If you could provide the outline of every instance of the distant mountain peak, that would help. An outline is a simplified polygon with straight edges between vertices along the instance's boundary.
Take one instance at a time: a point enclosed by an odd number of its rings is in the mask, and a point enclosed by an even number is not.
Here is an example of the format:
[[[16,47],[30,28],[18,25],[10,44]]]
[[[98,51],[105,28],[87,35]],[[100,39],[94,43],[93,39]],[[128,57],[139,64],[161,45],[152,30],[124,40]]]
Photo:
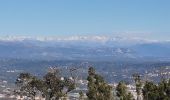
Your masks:
[[[130,37],[111,36],[105,35],[91,35],[87,36],[76,35],[73,36],[2,36],[0,37],[0,41],[26,41],[24,40],[32,41],[30,40],[37,41],[45,42],[52,41],[56,42],[59,41],[84,41],[99,42],[112,42],[127,43],[150,43],[161,42],[157,40],[143,39],[145,38],[133,37],[128,38]],[[167,40],[166,40],[164,41],[169,41]]]

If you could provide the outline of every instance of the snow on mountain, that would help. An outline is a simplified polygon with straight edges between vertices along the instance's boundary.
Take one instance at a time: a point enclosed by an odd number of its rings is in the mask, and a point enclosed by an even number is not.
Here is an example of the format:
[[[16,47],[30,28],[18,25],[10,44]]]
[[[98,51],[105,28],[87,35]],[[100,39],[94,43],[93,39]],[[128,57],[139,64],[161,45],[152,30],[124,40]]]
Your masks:
[[[43,58],[50,59],[81,59],[79,58],[86,59],[95,59],[99,58],[106,59],[113,59],[121,58],[119,59],[128,58],[149,57],[161,57],[170,58],[170,57],[167,56],[170,55],[170,42],[166,41],[162,41],[143,39],[135,37],[128,38],[126,37],[119,37],[95,35],[96,36],[75,36],[59,37],[55,36],[55,37],[50,36],[46,37],[41,36],[39,37],[17,36],[8,36],[0,37],[0,58],[8,57],[13,58],[27,58],[31,59],[35,58],[39,59]]]
[[[30,40],[36,41],[47,42],[51,41],[55,42],[62,41],[83,41],[98,42],[106,43],[107,42],[111,42],[124,43],[128,44],[129,43],[145,43],[156,42],[160,42],[157,40],[151,40],[137,37],[133,37],[129,38],[129,37],[111,36],[105,35],[107,36],[103,35],[98,35],[86,36],[82,36],[79,35],[75,36],[62,36],[64,37],[60,36],[2,36],[0,37],[0,41],[23,41],[27,40],[32,41]]]
[[[102,41],[108,40],[109,38],[105,36],[70,36],[64,37],[50,36],[40,36],[36,37],[26,36],[2,36],[4,37],[0,37],[0,40],[3,41],[17,41],[30,40],[45,41],[74,41],[87,40]]]

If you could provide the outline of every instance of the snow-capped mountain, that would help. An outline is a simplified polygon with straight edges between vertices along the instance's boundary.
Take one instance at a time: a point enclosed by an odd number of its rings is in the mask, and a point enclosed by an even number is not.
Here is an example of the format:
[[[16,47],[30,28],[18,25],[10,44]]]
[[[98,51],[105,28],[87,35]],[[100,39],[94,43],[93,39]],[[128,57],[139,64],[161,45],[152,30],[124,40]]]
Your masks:
[[[135,59],[143,57],[165,58],[169,58],[170,52],[170,42],[167,41],[161,42],[154,40],[150,40],[138,38],[133,37],[133,38],[120,37],[104,36],[84,36],[52,37],[36,37],[16,36],[6,36],[0,38],[0,58],[14,58],[35,59],[101,59],[105,60],[110,59]]]
[[[94,35],[90,36],[92,35],[83,36],[77,35],[78,36],[74,35],[76,36],[2,36],[0,37],[0,41],[19,41],[30,40],[47,42],[52,41],[90,41],[105,42],[111,41],[120,42],[157,42],[157,40],[153,40],[145,39],[137,37],[122,37],[118,36],[114,37],[116,36],[102,35]]]

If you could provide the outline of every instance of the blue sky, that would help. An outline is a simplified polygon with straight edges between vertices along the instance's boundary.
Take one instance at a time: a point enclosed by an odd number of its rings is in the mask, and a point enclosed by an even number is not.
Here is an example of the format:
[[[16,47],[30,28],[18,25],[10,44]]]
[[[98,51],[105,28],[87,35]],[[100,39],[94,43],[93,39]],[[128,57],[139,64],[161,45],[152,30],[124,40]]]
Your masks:
[[[162,39],[166,39],[170,38],[170,0],[0,0],[0,35],[74,35],[81,34],[85,35],[98,34],[115,34],[124,33],[125,37],[126,36],[130,35],[126,33],[132,33],[136,36],[143,36],[150,38]]]

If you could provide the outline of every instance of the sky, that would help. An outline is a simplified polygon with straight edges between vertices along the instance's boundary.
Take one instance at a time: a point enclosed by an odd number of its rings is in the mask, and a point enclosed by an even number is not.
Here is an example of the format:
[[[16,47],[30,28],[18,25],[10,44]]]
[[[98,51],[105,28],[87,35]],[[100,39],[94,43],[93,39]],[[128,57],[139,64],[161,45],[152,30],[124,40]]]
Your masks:
[[[144,37],[146,38],[162,40],[166,39],[170,39],[170,0],[0,0],[0,36],[7,35],[16,35],[47,36],[52,35],[58,36],[62,35],[66,36],[71,35],[84,35],[103,34],[101,35],[109,34],[113,34],[127,36],[131,35],[132,36]]]

